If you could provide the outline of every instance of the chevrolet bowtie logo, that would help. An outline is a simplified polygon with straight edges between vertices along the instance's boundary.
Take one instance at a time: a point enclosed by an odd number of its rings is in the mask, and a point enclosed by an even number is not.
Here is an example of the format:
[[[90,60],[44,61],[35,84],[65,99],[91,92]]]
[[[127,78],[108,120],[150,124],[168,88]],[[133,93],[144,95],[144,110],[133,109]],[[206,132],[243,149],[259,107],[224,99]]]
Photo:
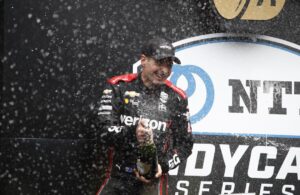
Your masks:
[[[128,96],[133,98],[134,97],[139,97],[140,95],[140,93],[138,93],[135,91],[126,91],[125,94],[125,96]]]
[[[278,15],[283,8],[284,4],[285,4],[285,0],[213,0],[216,8],[219,14],[223,17],[227,19],[233,19],[239,16],[240,16],[242,20],[268,20],[273,18]]]

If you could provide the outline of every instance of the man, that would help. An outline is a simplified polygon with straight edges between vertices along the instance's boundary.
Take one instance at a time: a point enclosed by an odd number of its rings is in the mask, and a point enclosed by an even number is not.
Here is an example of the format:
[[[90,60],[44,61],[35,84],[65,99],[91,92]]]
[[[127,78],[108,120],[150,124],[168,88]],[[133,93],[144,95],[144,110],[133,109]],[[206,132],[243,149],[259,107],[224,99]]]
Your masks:
[[[98,127],[101,132],[100,135],[101,144],[112,147],[113,151],[110,155],[110,168],[106,179],[97,194],[112,195],[157,194],[163,194],[167,189],[166,177],[169,170],[175,168],[190,155],[193,143],[192,139],[187,98],[184,92],[166,80],[170,76],[172,68],[173,62],[180,64],[180,60],[175,55],[174,48],[170,42],[161,38],[156,38],[151,40],[142,47],[140,60],[142,70],[137,74],[130,74],[118,76],[109,79],[98,107]],[[148,140],[156,145],[156,160],[154,165],[150,169],[154,170],[152,177],[147,177],[142,174],[142,170],[138,161],[141,154],[140,146]]]

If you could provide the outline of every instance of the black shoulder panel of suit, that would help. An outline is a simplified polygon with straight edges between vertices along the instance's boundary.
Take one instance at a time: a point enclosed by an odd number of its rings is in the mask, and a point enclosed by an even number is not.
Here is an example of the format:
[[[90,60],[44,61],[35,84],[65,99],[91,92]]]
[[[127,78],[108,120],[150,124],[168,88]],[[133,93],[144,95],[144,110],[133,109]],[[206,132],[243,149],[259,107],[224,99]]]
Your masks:
[[[123,74],[125,75],[121,75],[113,77],[108,80],[109,83],[115,85],[113,84],[117,84],[121,81],[128,82],[130,82],[136,79],[138,75],[136,74]]]

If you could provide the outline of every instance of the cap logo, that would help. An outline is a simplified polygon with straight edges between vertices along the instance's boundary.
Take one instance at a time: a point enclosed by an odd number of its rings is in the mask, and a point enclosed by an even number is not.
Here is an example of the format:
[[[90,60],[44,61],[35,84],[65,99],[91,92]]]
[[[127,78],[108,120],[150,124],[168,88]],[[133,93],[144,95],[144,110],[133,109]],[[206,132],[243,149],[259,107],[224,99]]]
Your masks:
[[[160,45],[160,48],[167,49],[172,49],[171,46],[166,45],[162,45],[161,47]]]

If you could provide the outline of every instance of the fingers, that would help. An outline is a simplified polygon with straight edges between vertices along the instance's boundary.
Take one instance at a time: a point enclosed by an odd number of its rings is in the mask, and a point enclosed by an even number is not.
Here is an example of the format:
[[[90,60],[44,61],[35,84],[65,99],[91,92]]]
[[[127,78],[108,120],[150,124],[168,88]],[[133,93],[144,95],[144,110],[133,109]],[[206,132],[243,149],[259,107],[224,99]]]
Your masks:
[[[148,127],[148,121],[145,119],[141,117],[140,118],[139,123],[137,123],[143,127],[143,128],[147,129]]]
[[[139,179],[141,181],[146,184],[152,183],[151,182],[151,181],[142,176],[140,176]]]
[[[150,182],[152,181],[145,178],[146,177],[141,176],[137,170],[134,170],[134,172],[136,176],[137,179],[146,184],[152,183]]]
[[[144,121],[143,123],[141,116],[138,124],[138,125],[136,129],[136,136],[139,143],[141,143],[145,141],[145,135],[146,137],[145,133],[146,131]]]
[[[138,180],[146,184],[150,184],[151,182],[151,180],[145,178],[144,176],[140,175],[138,171],[136,170],[134,170],[135,175]],[[156,180],[157,179],[161,177],[162,175],[162,170],[160,164],[158,164],[157,171],[155,175]]]
[[[148,123],[149,122],[148,120],[141,117],[140,116],[140,121],[139,119],[138,125],[136,129],[136,135],[138,142],[142,143],[147,142],[153,142],[153,132],[151,128],[149,128]]]
[[[141,131],[136,131],[136,137],[139,143],[143,143],[145,140],[145,133]]]
[[[155,175],[155,178],[160,178],[162,175],[162,169],[160,164],[157,164],[157,171]]]

